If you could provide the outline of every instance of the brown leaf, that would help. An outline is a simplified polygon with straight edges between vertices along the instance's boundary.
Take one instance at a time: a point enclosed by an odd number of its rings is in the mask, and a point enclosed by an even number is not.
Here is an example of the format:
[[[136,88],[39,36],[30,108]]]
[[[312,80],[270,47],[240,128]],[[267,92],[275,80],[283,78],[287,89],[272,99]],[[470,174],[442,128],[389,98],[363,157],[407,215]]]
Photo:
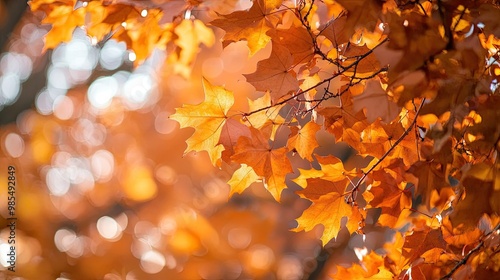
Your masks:
[[[323,28],[319,33],[324,36],[328,39],[333,43],[334,48],[337,48],[341,45],[349,42],[350,37],[346,29],[347,17],[346,15],[342,15],[327,23],[326,27]]]
[[[479,8],[479,15],[474,22],[484,24],[484,32],[488,35],[493,34],[495,37],[500,38],[500,23],[498,20],[500,17],[500,10],[497,6],[490,4],[484,3]]]
[[[273,45],[278,44],[288,49],[293,58],[293,65],[301,63],[307,63],[313,58],[314,54],[314,47],[313,42],[310,35],[306,29],[302,26],[293,25],[288,29],[276,29],[269,32],[269,36],[271,36]]]
[[[372,79],[366,82],[366,86],[364,92],[360,95],[353,97],[354,111],[358,111],[366,107],[366,115],[367,119],[370,123],[374,122],[377,118],[381,118],[384,122],[388,123],[398,116],[401,109],[396,103],[389,99],[389,97],[385,90],[381,86],[379,79]]]
[[[324,125],[327,130],[328,131],[335,135],[336,141],[341,141],[343,136],[344,129],[349,128],[354,128],[356,123],[360,122],[361,126],[356,127],[359,132],[361,132],[367,124],[366,122],[366,118],[362,112],[355,111],[352,99],[350,92],[346,92],[340,96],[340,106],[333,107],[329,107],[321,108],[317,110],[318,114],[324,116]]]
[[[445,177],[444,171],[438,169],[438,164],[431,162],[427,162],[419,161],[412,165],[408,171],[410,173],[416,176],[418,179],[417,189],[416,194],[421,196],[425,205],[431,207],[430,203],[431,195],[434,190],[438,191],[445,187],[449,186]]]
[[[426,228],[426,229],[419,231],[415,231],[410,235],[405,237],[405,241],[403,247],[403,255],[406,259],[406,263],[409,264],[421,257],[423,254],[431,250],[438,248],[442,249],[444,251],[446,248],[446,243],[443,237],[441,230],[437,229]]]
[[[258,90],[263,91],[269,91],[274,102],[279,100],[283,96],[293,91],[297,91],[299,87],[299,84],[296,78],[296,75],[292,68],[293,62],[293,58],[289,50],[283,46],[278,44],[273,44],[270,57],[257,63],[257,71],[251,74],[245,74],[246,80]]]
[[[376,26],[382,11],[382,1],[376,0],[337,0],[348,12],[347,16],[347,20],[345,29],[346,36],[351,37],[354,33],[355,28],[365,28],[369,31],[373,31]]]

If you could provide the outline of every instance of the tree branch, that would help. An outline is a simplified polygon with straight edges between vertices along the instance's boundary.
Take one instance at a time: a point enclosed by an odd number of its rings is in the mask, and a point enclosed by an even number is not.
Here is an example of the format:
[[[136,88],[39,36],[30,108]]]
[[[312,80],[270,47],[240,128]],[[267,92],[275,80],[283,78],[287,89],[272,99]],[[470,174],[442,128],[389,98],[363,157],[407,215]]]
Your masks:
[[[354,203],[357,191],[366,178],[368,174],[376,168],[394,149],[410,132],[413,128],[416,123],[417,118],[424,104],[425,98],[423,98],[413,120],[409,126],[404,132],[397,140],[385,153],[369,170],[363,173],[363,175],[350,192],[350,197],[348,201],[350,204]]]
[[[490,235],[494,232],[498,230],[500,230],[500,223],[496,225],[496,226],[493,230],[484,236],[481,241],[462,258],[451,270],[451,271],[441,278],[439,279],[444,280],[450,279],[454,272],[463,265],[466,264],[471,255],[480,250],[484,245],[485,241],[488,237]]]
[[[266,110],[279,105],[282,105],[315,88],[326,83],[343,74],[352,68],[357,66],[360,62],[360,61],[368,56],[378,47],[390,39],[386,38],[377,45],[374,48],[359,56],[357,60],[345,67],[339,72],[334,73],[331,77],[327,78],[320,82],[304,90],[297,92],[296,94],[284,99],[281,101],[271,105],[260,108],[251,112],[243,113],[244,117]],[[384,67],[378,72],[382,72],[382,70],[386,70],[388,68]],[[355,79],[360,79],[359,77]]]

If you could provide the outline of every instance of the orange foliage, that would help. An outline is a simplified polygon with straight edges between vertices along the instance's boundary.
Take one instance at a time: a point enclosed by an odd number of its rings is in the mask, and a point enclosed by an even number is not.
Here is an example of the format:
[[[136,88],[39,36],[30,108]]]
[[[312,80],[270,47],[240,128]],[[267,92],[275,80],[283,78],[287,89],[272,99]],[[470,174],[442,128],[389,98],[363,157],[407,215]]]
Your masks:
[[[81,28],[96,41],[115,39],[124,42],[137,56],[136,67],[156,49],[165,51],[163,92],[159,103],[150,113],[134,112],[123,113],[132,123],[104,128],[109,135],[104,144],[116,158],[114,174],[108,176],[111,183],[96,181],[94,188],[62,180],[61,162],[67,161],[71,151],[78,151],[85,158],[96,154],[96,147],[79,148],[76,143],[51,147],[58,135],[72,134],[60,128],[77,122],[78,117],[66,123],[32,114],[33,118],[28,150],[26,169],[40,174],[30,175],[43,187],[52,180],[80,186],[67,193],[38,194],[54,206],[39,210],[49,219],[62,223],[64,215],[76,225],[99,219],[106,208],[105,230],[96,222],[90,229],[66,227],[51,229],[59,235],[51,249],[60,253],[52,261],[69,265],[53,266],[52,276],[78,262],[77,273],[87,278],[129,279],[129,274],[144,280],[155,274],[162,277],[217,279],[255,278],[299,279],[320,274],[335,279],[432,279],[493,277],[500,269],[499,245],[500,179],[498,153],[500,149],[499,32],[497,1],[380,1],[376,0],[274,1],[256,0],[246,7],[242,1],[113,1],[107,0],[79,1],[31,0],[31,10],[46,14],[43,23],[52,25],[44,40],[47,50],[69,41],[75,28]],[[174,130],[176,137],[142,135],[156,113],[166,109],[172,120],[192,132]],[[311,270],[293,254],[298,250],[322,263],[314,246],[299,249],[301,242],[320,245],[333,261],[342,247],[342,265],[327,263]],[[29,243],[31,237],[43,239],[35,230],[42,225],[21,204],[24,222],[34,222],[20,242]],[[120,266],[115,260],[101,257],[117,248],[131,266]],[[221,55],[233,47],[248,56],[246,61],[234,61]],[[242,210],[232,204],[250,197],[258,199],[257,206]],[[91,260],[104,262],[94,271],[82,271]],[[45,265],[50,254],[39,252]],[[176,93],[182,82],[188,90]],[[294,232],[278,232],[279,225]],[[383,238],[370,237],[378,232],[384,232]],[[115,213],[112,205],[126,209]],[[222,64],[203,66],[206,61]],[[186,147],[183,160],[179,151]],[[80,118],[90,116],[82,110]],[[300,273],[289,272],[299,267]]]

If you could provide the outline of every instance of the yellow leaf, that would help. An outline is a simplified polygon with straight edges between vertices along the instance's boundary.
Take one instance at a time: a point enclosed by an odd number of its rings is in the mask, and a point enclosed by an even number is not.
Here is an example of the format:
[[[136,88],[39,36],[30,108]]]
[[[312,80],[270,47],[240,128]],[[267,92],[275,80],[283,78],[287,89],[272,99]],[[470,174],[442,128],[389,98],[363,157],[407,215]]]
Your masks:
[[[45,43],[44,50],[56,48],[60,43],[69,42],[72,38],[73,31],[77,27],[83,26],[85,22],[85,9],[80,7],[75,9],[74,6],[76,1],[70,1],[62,5],[58,5],[53,8],[47,16],[41,23],[48,23],[52,24],[52,28],[47,34],[45,38]]]
[[[282,105],[270,107],[271,105],[271,97],[268,91],[263,96],[255,100],[248,100],[249,104],[249,111],[251,112],[256,111],[262,108],[269,107],[269,109],[263,110],[257,112],[247,116],[246,119],[252,127],[259,129],[263,127],[266,123],[266,122],[270,120],[275,121],[279,116],[279,112],[282,107]]]
[[[191,70],[191,66],[199,50],[199,45],[202,44],[209,47],[213,45],[215,41],[215,37],[212,30],[204,25],[203,21],[197,20],[184,20],[176,27],[174,31],[178,38],[174,41],[180,49],[179,53],[169,56],[169,62],[174,64],[174,72],[180,74],[186,78],[189,77]]]
[[[351,178],[356,176],[356,172],[350,171],[345,170],[344,166],[341,160],[333,156],[329,156],[325,157],[316,157],[320,165],[320,170],[314,169],[299,169],[300,175],[296,178],[293,181],[305,189],[308,184],[308,179],[315,178],[319,178],[333,182],[338,182],[349,181],[347,180],[350,176]],[[344,187],[345,190],[345,184]]]
[[[313,160],[312,154],[315,148],[319,146],[316,139],[315,134],[319,131],[321,127],[317,124],[313,122],[307,122],[299,131],[297,127],[292,127],[292,134],[288,140],[287,146],[290,150],[295,149],[301,157],[310,161],[314,161]]]
[[[216,165],[221,156],[221,153],[224,149],[223,145],[219,145],[219,141],[222,129],[228,118],[227,113],[234,103],[234,98],[232,92],[226,90],[222,87],[218,86],[214,86],[207,80],[203,78],[203,83],[205,94],[205,101],[197,105],[185,105],[181,108],[176,108],[176,113],[169,117],[179,122],[181,128],[191,127],[195,128],[195,132],[187,141],[187,146],[186,153],[190,151],[207,151],[213,164]]]
[[[260,178],[255,172],[252,167],[245,165],[247,164],[242,164],[239,169],[238,169],[233,173],[232,178],[227,182],[230,186],[230,197],[235,193],[241,193]]]
[[[384,266],[384,258],[372,251],[368,254],[363,256],[361,264],[355,264],[348,268],[343,267],[338,265],[336,274],[331,276],[334,279],[393,279],[394,275],[391,271]]]
[[[316,226],[322,224],[324,228],[321,238],[323,246],[328,243],[331,239],[335,238],[340,230],[342,222],[342,218],[351,216],[352,211],[352,207],[344,201],[344,196],[336,192],[322,196],[313,202],[310,207],[305,210],[301,216],[297,219],[298,227],[292,230],[297,232],[302,230],[309,231],[313,229]]]

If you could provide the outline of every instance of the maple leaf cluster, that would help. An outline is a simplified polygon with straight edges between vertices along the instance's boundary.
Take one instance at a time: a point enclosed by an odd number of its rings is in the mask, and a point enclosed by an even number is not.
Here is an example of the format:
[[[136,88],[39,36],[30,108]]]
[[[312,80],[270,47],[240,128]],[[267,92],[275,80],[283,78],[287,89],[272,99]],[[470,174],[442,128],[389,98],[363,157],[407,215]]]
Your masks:
[[[320,239],[324,247],[334,241],[343,229],[354,235],[364,235],[367,227],[385,227],[395,229],[394,237],[379,253],[363,252],[358,255],[359,263],[347,268],[339,266],[334,278],[365,279],[404,277],[419,279],[494,277],[500,268],[499,250],[500,174],[498,155],[500,148],[500,90],[497,83],[500,72],[500,8],[495,1],[386,1],[370,0],[358,1],[338,0],[313,1],[255,0],[247,8],[238,8],[238,1],[226,1],[218,6],[211,1],[112,1],[32,0],[30,9],[47,14],[44,22],[53,25],[46,37],[46,49],[70,40],[74,27],[83,28],[98,41],[109,38],[121,40],[143,60],[156,48],[167,50],[167,63],[175,74],[187,77],[200,49],[217,45],[215,33],[223,32],[222,49],[242,41],[248,46],[248,57],[268,52],[251,73],[242,73],[254,90],[246,105],[236,101],[235,93],[202,77],[205,100],[198,105],[183,105],[169,118],[178,122],[181,128],[193,128],[194,132],[187,141],[186,153],[206,151],[212,164],[230,174],[229,184],[232,195],[243,192],[256,182],[261,182],[276,201],[280,202],[286,188],[297,189],[296,194],[311,203],[296,220],[296,231],[309,231],[318,226],[322,227]],[[329,149],[341,143],[349,145],[354,155],[348,159],[335,156]],[[194,18],[192,11],[204,11]]]

